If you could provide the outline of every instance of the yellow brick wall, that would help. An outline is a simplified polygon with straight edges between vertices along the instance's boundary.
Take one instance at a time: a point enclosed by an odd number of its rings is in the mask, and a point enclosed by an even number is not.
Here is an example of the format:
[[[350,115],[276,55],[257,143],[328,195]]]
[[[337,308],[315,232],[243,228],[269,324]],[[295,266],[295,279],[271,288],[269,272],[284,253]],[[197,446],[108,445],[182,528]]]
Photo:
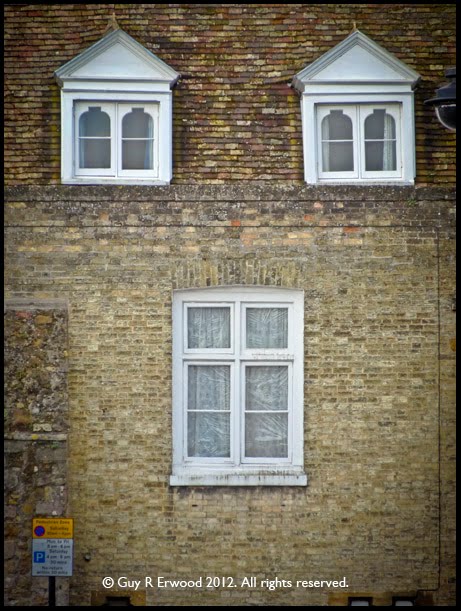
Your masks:
[[[133,590],[135,580],[148,605],[326,605],[331,596],[369,592],[382,599],[394,593],[434,591],[442,606],[452,602],[453,560],[452,430],[453,412],[453,285],[452,228],[453,194],[449,189],[348,188],[239,187],[101,188],[12,188],[7,191],[7,293],[13,297],[64,298],[69,302],[69,510],[75,521],[75,573],[70,582],[71,605],[86,605],[114,591]],[[169,487],[172,455],[171,382],[171,292],[177,288],[243,284],[302,288],[305,292],[304,462],[309,480],[307,488],[247,487]],[[158,578],[202,581],[202,587],[171,588],[145,587],[146,576],[156,586]],[[297,580],[339,580],[346,577],[348,589],[296,585]],[[233,579],[236,587],[204,587],[212,576]],[[114,587],[104,590],[102,578],[113,577]],[[262,581],[280,579],[275,589]],[[242,580],[255,576],[256,588]]]

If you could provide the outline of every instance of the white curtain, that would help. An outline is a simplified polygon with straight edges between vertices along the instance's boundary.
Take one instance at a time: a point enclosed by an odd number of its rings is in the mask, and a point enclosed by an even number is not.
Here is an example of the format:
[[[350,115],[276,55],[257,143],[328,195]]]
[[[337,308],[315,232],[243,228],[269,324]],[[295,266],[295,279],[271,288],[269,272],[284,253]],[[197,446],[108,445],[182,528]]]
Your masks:
[[[252,349],[280,349],[287,348],[288,334],[288,310],[285,308],[247,308],[246,313],[246,347]]]
[[[287,432],[288,426],[288,366],[254,366],[245,367],[245,457],[286,457],[288,450]]]
[[[247,364],[241,371],[245,408],[237,406],[244,421],[245,432],[244,449],[245,457],[286,457],[288,453],[288,391],[289,369],[288,365]],[[230,410],[231,364],[189,364],[187,368],[187,435],[188,457],[230,457]],[[230,348],[230,307],[189,307],[187,313],[188,349],[211,349]],[[267,308],[247,307],[246,311],[246,328],[247,348],[274,349],[288,348],[288,308]]]
[[[226,307],[190,307],[188,310],[188,349],[215,349],[230,348],[230,308]]]
[[[395,146],[395,122],[392,116],[386,113],[384,117],[383,136],[384,140],[383,153],[383,171],[392,171],[396,169],[395,164],[395,152],[394,154]]]
[[[325,173],[330,171],[330,116],[332,115],[327,115],[322,121],[322,169]]]
[[[223,365],[190,365],[188,369],[188,387],[187,391],[188,411],[188,455],[192,457],[230,457],[230,367]]]

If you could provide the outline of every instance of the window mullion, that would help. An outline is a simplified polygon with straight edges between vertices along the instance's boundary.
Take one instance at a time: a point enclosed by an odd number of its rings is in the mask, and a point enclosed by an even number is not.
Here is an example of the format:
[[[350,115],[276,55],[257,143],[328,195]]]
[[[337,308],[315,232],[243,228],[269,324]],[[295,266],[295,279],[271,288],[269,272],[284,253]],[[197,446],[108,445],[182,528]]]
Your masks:
[[[242,437],[243,433],[242,426],[242,386],[241,363],[242,319],[242,304],[240,300],[235,302],[234,309],[234,323],[232,331],[234,335],[233,342],[234,340],[234,390],[231,410],[232,428],[232,446],[234,459],[236,466],[240,466],[242,462]]]
[[[361,116],[362,114],[360,104],[355,107],[355,126],[354,149],[354,161],[356,169],[356,176],[360,179],[362,179],[363,175],[362,161],[364,157],[363,152],[363,148],[364,146],[361,119],[362,120]]]
[[[114,145],[114,156],[115,172],[117,177],[120,177],[121,161],[121,127],[119,123],[121,114],[120,110],[121,104],[117,103],[115,105],[115,122]]]

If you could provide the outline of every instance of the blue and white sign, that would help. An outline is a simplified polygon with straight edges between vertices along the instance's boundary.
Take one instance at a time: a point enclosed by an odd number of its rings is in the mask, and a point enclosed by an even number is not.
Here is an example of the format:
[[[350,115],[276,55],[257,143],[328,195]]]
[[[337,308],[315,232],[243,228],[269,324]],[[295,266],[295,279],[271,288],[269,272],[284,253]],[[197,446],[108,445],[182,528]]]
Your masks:
[[[32,541],[32,576],[72,576],[73,543],[73,539],[38,539],[34,538]]]
[[[46,559],[46,552],[42,551],[35,551],[33,555],[33,562],[36,563],[45,563]]]

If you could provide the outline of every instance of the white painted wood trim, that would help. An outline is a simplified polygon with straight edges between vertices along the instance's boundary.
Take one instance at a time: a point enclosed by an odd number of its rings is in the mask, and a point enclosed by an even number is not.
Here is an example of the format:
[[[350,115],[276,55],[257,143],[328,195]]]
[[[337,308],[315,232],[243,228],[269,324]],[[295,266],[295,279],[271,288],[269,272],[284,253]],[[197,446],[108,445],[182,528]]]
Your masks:
[[[169,485],[307,485],[307,478],[303,472],[304,452],[304,428],[303,373],[304,367],[303,334],[295,331],[304,328],[304,294],[302,290],[268,287],[217,287],[206,289],[182,289],[173,292],[173,470]],[[272,365],[287,364],[291,370],[291,380],[289,414],[289,458],[277,459],[258,459],[244,460],[241,448],[242,438],[242,369],[250,363],[267,363]],[[207,362],[229,364],[231,368],[232,401],[231,428],[231,459],[207,459],[202,457],[198,460],[187,456],[185,443],[187,434],[184,415],[186,408],[184,367],[196,362],[203,363]],[[279,359],[276,351],[270,359],[266,353],[259,358],[252,358],[242,350],[239,344],[243,338],[241,330],[242,320],[241,315],[247,305],[259,305],[263,303],[276,306],[283,305],[289,308],[289,333],[293,334],[289,346],[292,352],[288,359]],[[199,354],[186,352],[184,340],[186,304],[221,304],[225,305],[234,304],[235,316],[234,336],[235,354],[216,351]]]

